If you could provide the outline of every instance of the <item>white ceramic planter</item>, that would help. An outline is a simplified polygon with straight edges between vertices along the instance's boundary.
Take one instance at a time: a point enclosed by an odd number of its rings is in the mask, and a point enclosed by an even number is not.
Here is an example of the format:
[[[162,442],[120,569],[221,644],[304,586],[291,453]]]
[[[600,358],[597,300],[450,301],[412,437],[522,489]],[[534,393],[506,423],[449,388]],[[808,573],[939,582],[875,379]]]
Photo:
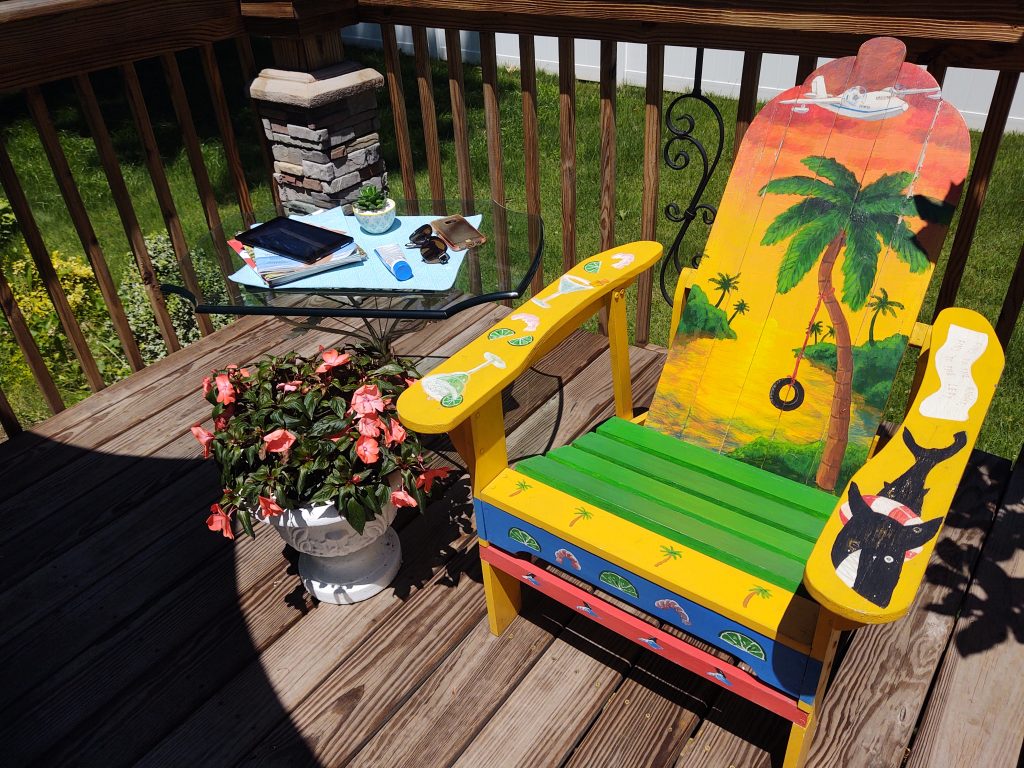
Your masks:
[[[392,225],[396,217],[396,204],[393,199],[388,198],[384,209],[377,211],[367,211],[362,209],[354,202],[352,206],[353,213],[363,230],[370,234],[380,234],[386,232]]]
[[[374,519],[366,523],[363,533],[359,534],[333,504],[316,505],[287,510],[276,516],[261,518],[267,524],[275,528],[286,542],[301,553],[298,563],[299,574],[307,590],[321,601],[336,604],[350,604],[366,600],[384,590],[394,578],[401,564],[401,551],[398,536],[390,526],[396,516],[396,508],[389,502]],[[396,476],[388,480],[393,489],[400,485],[400,477]]]

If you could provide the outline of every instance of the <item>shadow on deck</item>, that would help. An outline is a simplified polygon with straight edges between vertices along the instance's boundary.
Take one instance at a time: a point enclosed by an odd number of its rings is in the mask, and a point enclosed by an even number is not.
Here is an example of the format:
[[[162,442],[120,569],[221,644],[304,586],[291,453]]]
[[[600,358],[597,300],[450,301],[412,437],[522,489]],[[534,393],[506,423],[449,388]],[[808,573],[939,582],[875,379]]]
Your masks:
[[[541,597],[530,594],[522,615],[500,639],[487,631],[467,483],[456,479],[426,514],[399,517],[405,563],[394,586],[369,602],[342,608],[314,605],[299,583],[289,551],[271,531],[231,543],[207,532],[202,520],[219,487],[213,462],[203,462],[188,427],[209,415],[198,386],[209,368],[339,341],[343,323],[319,326],[248,317],[0,446],[3,527],[0,538],[3,677],[0,738],[9,765],[232,765],[240,763],[339,766],[778,766],[786,724]],[[809,765],[1012,766],[1020,751],[1024,666],[1024,472],[1003,459],[975,453],[912,614],[902,622],[860,630],[850,639],[825,704]],[[510,458],[516,459],[568,441],[612,415],[608,350],[602,337],[577,332],[505,393]],[[502,316],[501,308],[480,307],[400,339],[399,352],[424,356],[420,368],[427,370]],[[631,357],[637,403],[648,403],[662,363],[658,351],[634,348]],[[431,442],[437,461],[458,466],[458,457],[444,439]]]

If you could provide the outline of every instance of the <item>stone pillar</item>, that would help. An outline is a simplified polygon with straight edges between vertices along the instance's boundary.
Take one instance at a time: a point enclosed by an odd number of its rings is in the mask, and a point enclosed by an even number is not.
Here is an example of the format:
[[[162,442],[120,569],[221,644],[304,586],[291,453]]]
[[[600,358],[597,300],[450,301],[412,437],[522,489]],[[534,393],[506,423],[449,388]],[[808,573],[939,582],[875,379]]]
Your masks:
[[[343,62],[308,73],[264,68],[249,87],[273,153],[275,176],[283,205],[289,213],[310,213],[320,208],[333,208],[351,202],[365,184],[384,185],[385,172],[380,150],[376,91],[383,86],[382,74],[353,62]]]

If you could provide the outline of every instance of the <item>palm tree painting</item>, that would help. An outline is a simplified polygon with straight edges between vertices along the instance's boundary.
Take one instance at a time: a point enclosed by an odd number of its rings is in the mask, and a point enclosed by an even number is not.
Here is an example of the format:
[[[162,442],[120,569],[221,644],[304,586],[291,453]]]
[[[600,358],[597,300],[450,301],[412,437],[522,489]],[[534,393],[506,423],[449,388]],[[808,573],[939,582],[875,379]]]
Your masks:
[[[672,560],[678,559],[682,557],[683,553],[677,549],[671,546],[663,546],[665,545],[659,547],[661,554],[665,556],[655,564],[654,567],[658,567]]]
[[[719,297],[714,305],[716,308],[720,306],[727,295],[733,291],[738,289],[740,274],[732,275],[720,272],[716,276],[709,279],[709,281],[719,293]]]
[[[570,527],[574,525],[581,520],[591,520],[594,514],[585,508],[585,507],[581,506],[577,507],[572,519],[569,523]]]
[[[824,332],[823,322],[819,321],[814,321],[808,325],[808,332],[814,335],[814,344],[819,343],[819,338]]]
[[[743,608],[747,608],[754,597],[758,597],[765,600],[770,599],[772,595],[771,590],[759,585],[754,585],[747,593],[742,603]]]
[[[888,315],[895,318],[897,314],[897,310],[905,309],[904,304],[889,298],[888,291],[884,288],[879,288],[879,294],[873,294],[867,303],[867,307],[872,311],[871,320],[869,326],[869,345],[874,346],[875,342],[874,329],[879,315]]]
[[[525,481],[521,480],[517,481],[515,485],[516,489],[509,495],[510,497],[515,496],[533,487]]]
[[[838,491],[867,457],[895,375],[889,374],[906,346],[941,250],[951,214],[967,180],[971,137],[959,112],[936,92],[908,96],[903,111],[873,121],[838,113],[822,105],[799,106],[807,87],[801,84],[782,93],[748,125],[704,250],[707,255],[689,280],[690,293],[681,309],[700,320],[715,319],[724,333],[711,333],[696,323],[676,326],[646,422],[648,428],[801,483]],[[900,61],[902,45],[889,38],[867,42],[856,60],[834,60],[819,68],[830,94],[856,85],[874,93],[899,83],[904,88],[935,88],[933,79],[918,65]],[[881,309],[874,326],[875,346],[868,342],[874,296],[885,298],[905,305],[895,318]],[[733,309],[741,298],[750,307],[742,319]]]
[[[731,322],[739,315],[744,315],[748,313],[750,309],[750,305],[744,300],[740,298],[733,306],[733,314],[729,317],[727,322],[731,325]]]
[[[883,244],[914,273],[924,273],[930,266],[928,256],[903,218],[908,214],[937,223],[941,219],[933,213],[948,214],[947,205],[907,191],[915,176],[910,170],[886,174],[862,187],[854,172],[832,157],[812,156],[800,160],[814,175],[799,175],[772,179],[760,189],[759,194],[789,195],[804,198],[773,218],[760,242],[765,246],[788,243],[776,274],[777,291],[783,295],[801,283],[817,263],[817,290],[834,329],[837,358],[831,407],[823,452],[816,476],[817,486],[831,491],[836,484],[848,442],[852,394],[853,360],[850,328],[842,305],[856,312],[865,306],[876,277]],[[842,252],[842,295],[837,297],[832,274]]]

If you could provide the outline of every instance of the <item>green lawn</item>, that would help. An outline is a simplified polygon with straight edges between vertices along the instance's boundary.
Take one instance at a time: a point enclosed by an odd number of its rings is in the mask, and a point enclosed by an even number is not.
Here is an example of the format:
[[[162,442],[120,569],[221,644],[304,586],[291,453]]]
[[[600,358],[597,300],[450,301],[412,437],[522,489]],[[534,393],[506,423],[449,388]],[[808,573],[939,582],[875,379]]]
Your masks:
[[[1019,185],[1024,176],[1024,135],[1008,134],[1004,139],[957,302],[986,314],[994,323],[1023,239],[1024,221]],[[73,93],[63,90],[47,92],[74,172],[105,251],[118,276],[130,265],[127,245],[88,134],[75,112]],[[2,103],[8,146],[31,199],[49,248],[78,256],[81,249],[32,128],[16,100]],[[618,150],[616,210],[616,241],[639,239],[644,89],[629,86],[619,89],[617,115]],[[581,258],[599,249],[599,162],[598,91],[596,83],[577,83],[577,255]],[[557,77],[538,73],[542,200],[546,232],[545,277],[556,278],[561,266],[561,188]],[[194,242],[206,229],[172,112],[155,71],[144,69],[142,73],[176,202],[190,242]],[[1024,441],[1024,332],[1019,328],[1008,355],[1007,369],[979,446],[1013,459]],[[96,81],[144,231],[159,233],[162,222],[127,112],[115,82]],[[500,71],[501,122],[505,151],[505,184],[510,207],[525,206],[521,102],[517,71]],[[205,107],[205,89],[191,90],[208,165],[227,225],[236,225],[239,217],[210,110]],[[489,189],[480,69],[467,65],[465,76],[475,196],[487,198]],[[245,109],[239,75],[226,67],[227,88],[258,208],[269,205],[251,114]],[[447,197],[458,196],[446,64],[435,61],[434,82]],[[420,197],[429,195],[417,92],[411,59],[404,59],[403,70]],[[672,172],[663,167],[659,210],[672,200],[685,206],[696,179],[691,171]],[[725,98],[716,100],[726,118],[726,147],[721,168],[708,189],[707,202],[719,200],[727,175],[736,102]],[[385,102],[382,109],[383,141],[394,192],[401,190],[390,112]],[[666,344],[670,310],[657,294],[653,303],[651,338],[654,343]],[[683,248],[688,256],[700,251],[707,236],[707,227],[695,222]],[[909,384],[909,367],[905,364],[897,383],[897,396],[889,409],[892,418],[900,412]],[[0,370],[0,382],[22,411],[30,394],[11,386],[9,374]],[[349,50],[349,55],[383,71],[380,52]],[[949,242],[921,317],[930,318]],[[668,245],[674,236],[675,226],[661,218],[657,238]],[[201,82],[194,61],[181,59],[186,82]],[[698,136],[710,143],[709,122],[701,121]],[[0,252],[6,264],[20,241]],[[975,148],[981,134],[971,134]],[[630,318],[636,317],[632,295]]]

